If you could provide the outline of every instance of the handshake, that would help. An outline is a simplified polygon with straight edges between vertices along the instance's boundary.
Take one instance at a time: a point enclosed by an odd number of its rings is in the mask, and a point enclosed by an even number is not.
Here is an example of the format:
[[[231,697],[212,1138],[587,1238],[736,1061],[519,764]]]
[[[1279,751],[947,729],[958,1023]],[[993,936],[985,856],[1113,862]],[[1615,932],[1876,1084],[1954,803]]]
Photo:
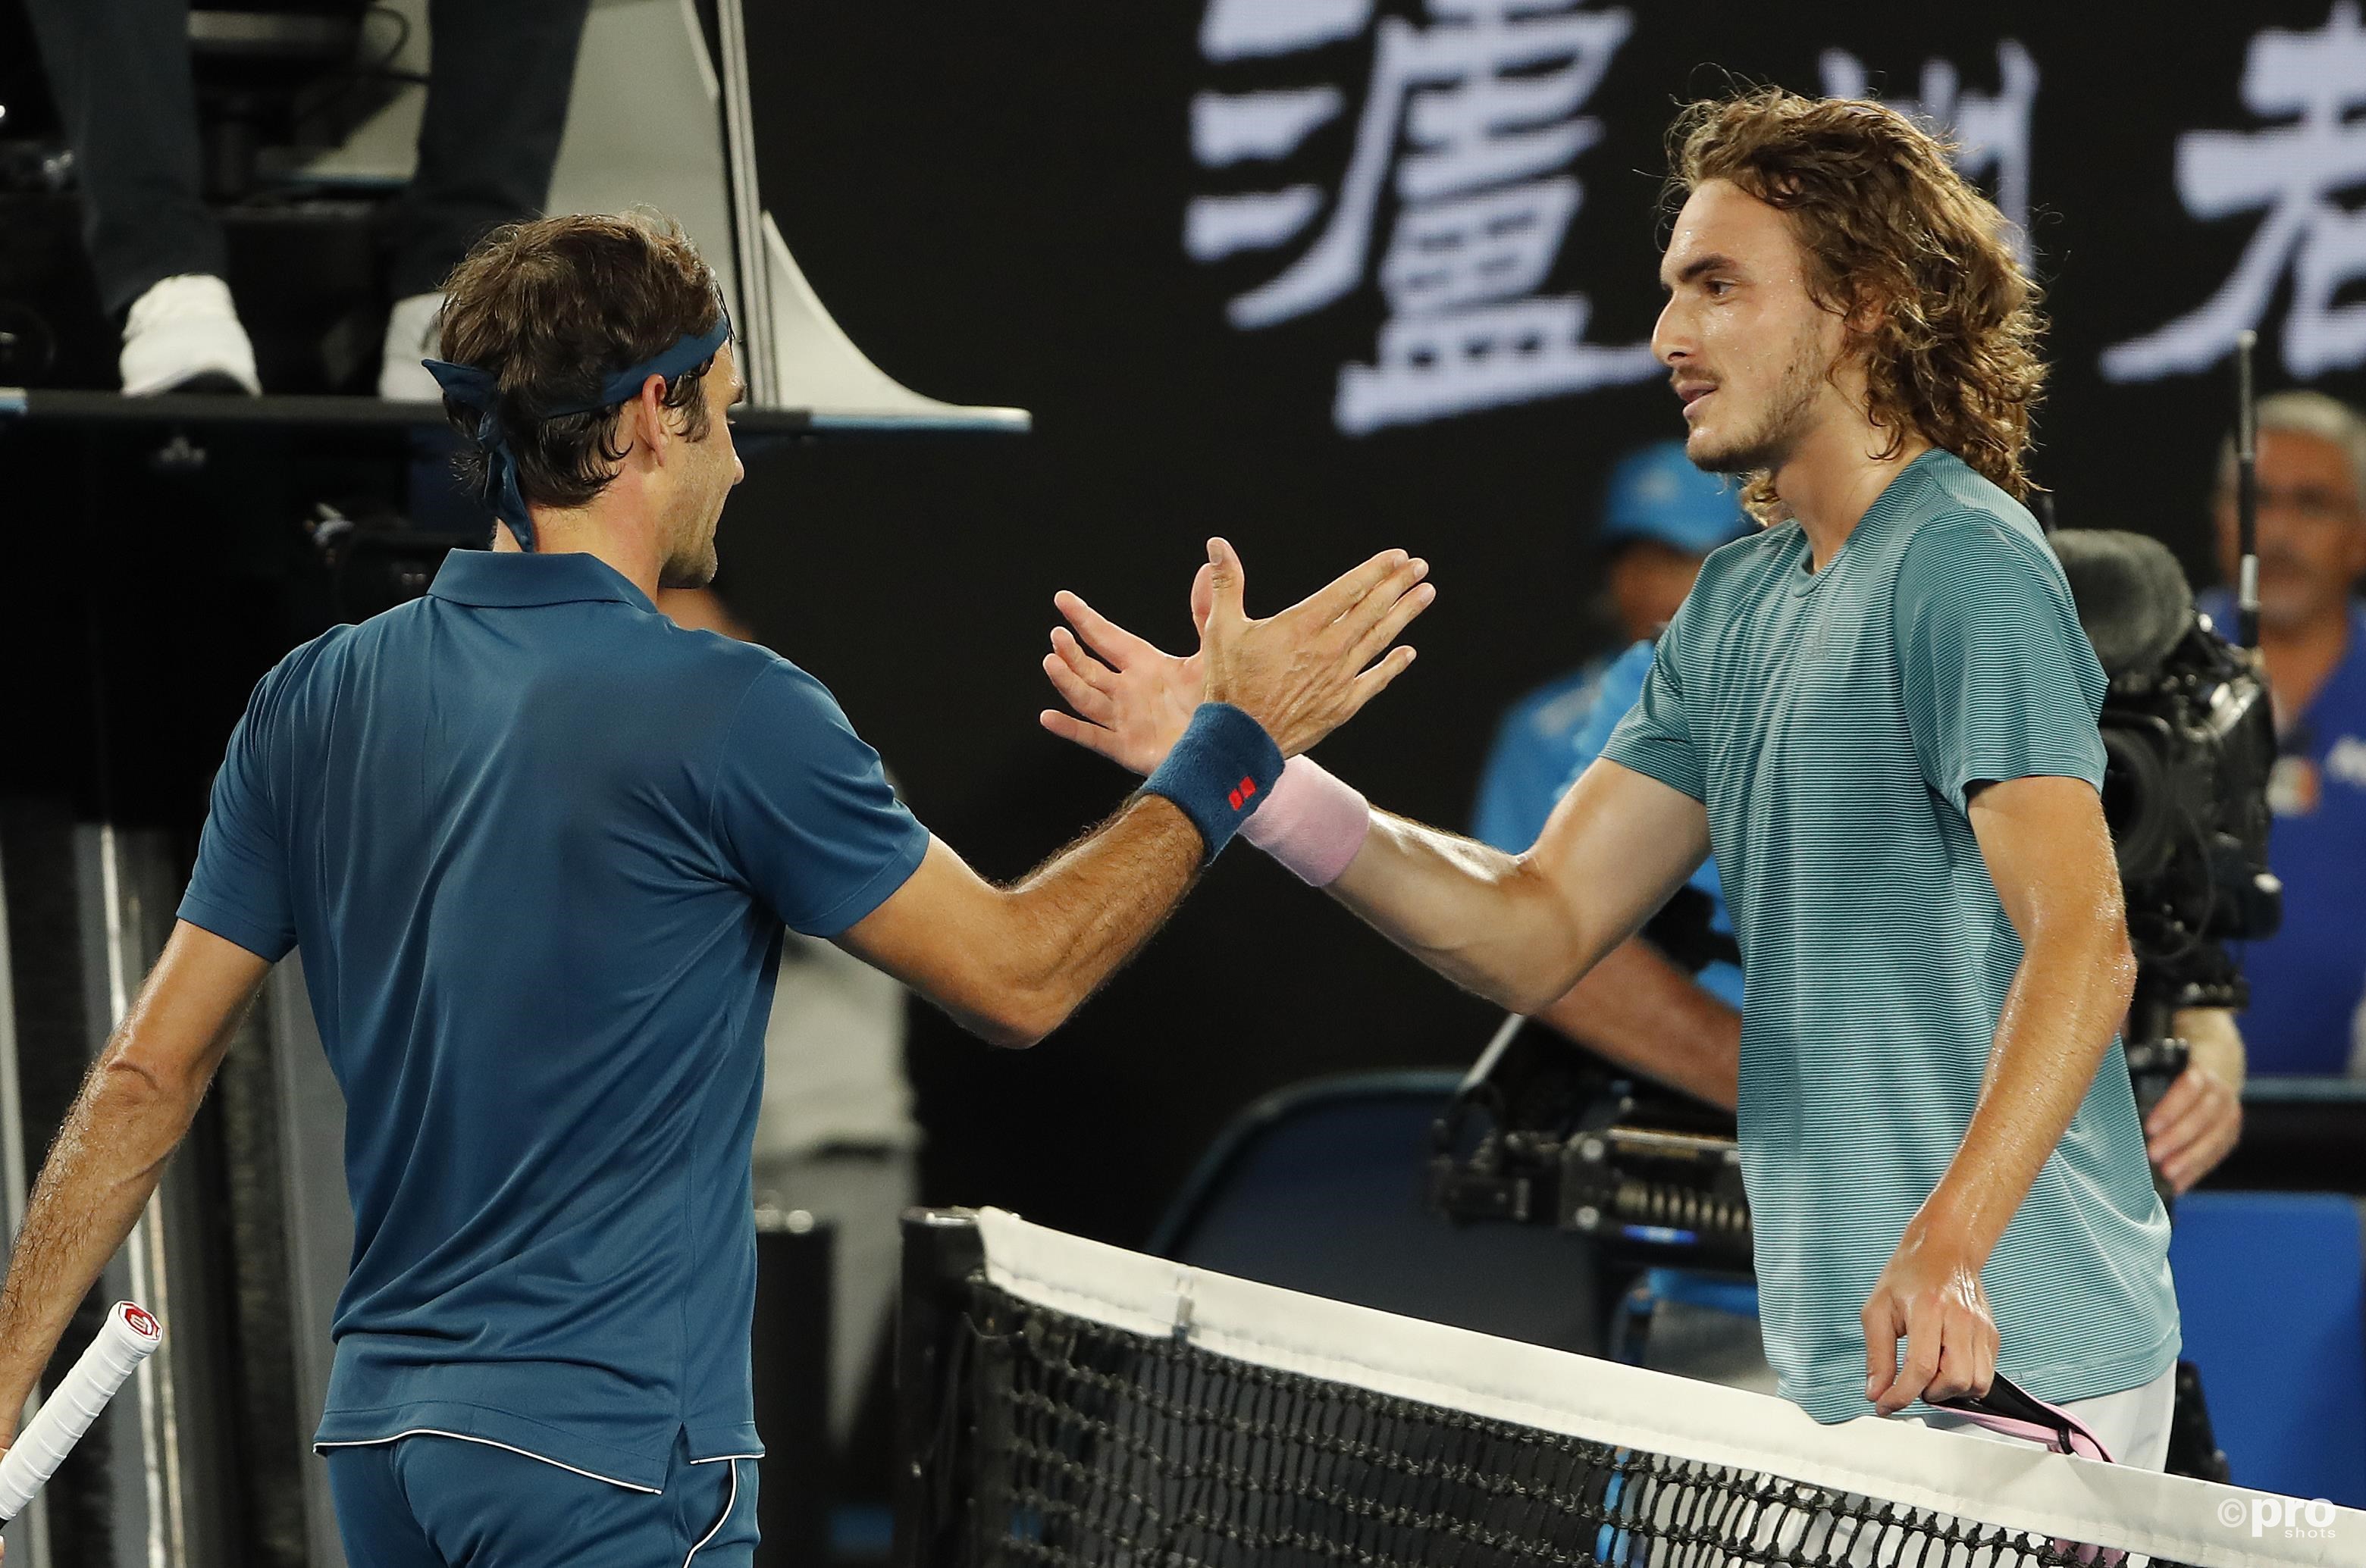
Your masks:
[[[1071,712],[1047,709],[1040,716],[1044,728],[1145,777],[1157,770],[1202,703],[1230,704],[1257,722],[1287,758],[1304,753],[1352,716],[1413,663],[1415,650],[1395,640],[1436,598],[1425,562],[1397,549],[1379,554],[1301,602],[1268,619],[1253,620],[1245,614],[1243,565],[1228,542],[1211,538],[1189,598],[1200,646],[1187,655],[1171,655],[1098,613],[1074,592],[1061,591],[1053,602],[1069,625],[1053,629],[1043,668]]]

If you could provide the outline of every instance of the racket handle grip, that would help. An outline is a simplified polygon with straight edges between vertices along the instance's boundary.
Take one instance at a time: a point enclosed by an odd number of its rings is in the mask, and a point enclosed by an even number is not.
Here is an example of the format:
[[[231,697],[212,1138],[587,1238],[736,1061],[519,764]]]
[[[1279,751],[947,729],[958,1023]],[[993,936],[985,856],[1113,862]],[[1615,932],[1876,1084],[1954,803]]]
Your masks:
[[[152,1315],[131,1303],[118,1303],[109,1312],[96,1338],[0,1460],[0,1522],[16,1517],[48,1480],[133,1371],[161,1342],[161,1328]]]

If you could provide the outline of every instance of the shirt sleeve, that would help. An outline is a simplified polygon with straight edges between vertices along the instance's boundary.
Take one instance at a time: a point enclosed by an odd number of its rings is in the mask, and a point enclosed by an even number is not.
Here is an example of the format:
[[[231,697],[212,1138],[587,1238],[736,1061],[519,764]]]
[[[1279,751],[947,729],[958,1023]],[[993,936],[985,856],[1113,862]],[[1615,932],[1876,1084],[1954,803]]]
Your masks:
[[[715,779],[712,808],[713,833],[723,859],[790,929],[813,937],[833,937],[873,911],[907,880],[925,855],[930,835],[895,795],[875,751],[857,735],[833,697],[817,680],[783,660],[768,667],[751,685],[730,730]]]
[[[1677,663],[1684,618],[1683,611],[1661,637],[1635,703],[1618,721],[1602,749],[1602,757],[1655,778],[1697,801],[1707,801],[1703,767],[1691,734]]]
[[[1901,557],[1893,613],[1907,717],[1927,783],[1961,810],[1977,785],[2026,777],[2072,777],[2101,788],[2106,759],[2097,723],[2107,679],[2077,617],[2066,580],[2049,555],[1990,519],[1935,520],[1919,530]]]
[[[278,698],[287,664],[283,663],[259,681],[233,734],[211,790],[209,808],[190,880],[177,916],[275,963],[295,946],[296,936],[285,846],[286,833],[276,755]]]

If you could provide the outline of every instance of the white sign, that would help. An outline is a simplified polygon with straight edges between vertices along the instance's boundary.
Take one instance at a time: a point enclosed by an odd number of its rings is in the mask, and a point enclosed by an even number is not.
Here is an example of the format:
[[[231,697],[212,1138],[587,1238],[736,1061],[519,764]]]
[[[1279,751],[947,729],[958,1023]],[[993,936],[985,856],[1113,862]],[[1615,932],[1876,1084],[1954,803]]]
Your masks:
[[[2140,381],[2204,370],[2230,351],[2239,331],[2259,327],[2277,289],[2289,277],[2292,296],[2282,335],[2282,362],[2292,374],[2304,378],[2366,364],[2366,304],[2334,304],[2345,286],[2366,276],[2366,219],[2341,204],[2366,190],[2366,126],[2349,118],[2366,106],[2366,38],[2356,0],[2338,0],[2323,29],[2305,33],[2270,28],[2254,35],[2247,52],[2240,94],[2247,108],[2259,119],[2284,121],[2247,130],[2200,129],[2180,135],[2175,156],[2180,196],[2190,216],[2207,222],[2253,211],[2261,215],[2234,273],[2206,303],[2152,332],[2103,352],[2102,375],[2114,381]]]
[[[1428,0],[1423,24],[1391,16],[1373,23],[1370,0],[1211,0],[1201,32],[1201,52],[1212,62],[1296,53],[1361,34],[1372,39],[1370,75],[1361,86],[1351,155],[1334,185],[1302,183],[1193,199],[1185,216],[1185,252],[1198,262],[1306,243],[1271,279],[1230,302],[1228,316],[1241,330],[1260,330],[1326,308],[1372,281],[1390,308],[1371,363],[1343,365],[1333,412],[1337,428],[1350,434],[1651,378],[1660,373],[1648,344],[1605,346],[1585,341],[1591,305],[1584,294],[1541,294],[1583,196],[1572,167],[1603,136],[1601,121],[1581,112],[1633,28],[1627,10],[1583,11],[1575,0]],[[1204,168],[1283,161],[1348,107],[1347,84],[1323,83],[1244,94],[1201,93],[1191,107],[1193,154]],[[1394,221],[1383,224],[1384,197],[1394,196]]]

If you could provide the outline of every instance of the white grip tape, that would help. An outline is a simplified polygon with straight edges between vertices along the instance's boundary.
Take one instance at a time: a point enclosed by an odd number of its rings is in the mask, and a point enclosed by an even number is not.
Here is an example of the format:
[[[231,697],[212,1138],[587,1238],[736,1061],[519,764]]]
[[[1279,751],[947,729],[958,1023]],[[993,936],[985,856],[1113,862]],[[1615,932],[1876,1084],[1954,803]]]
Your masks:
[[[101,1330],[70,1372],[0,1459],[0,1521],[15,1518],[44,1484],[133,1371],[161,1342],[161,1327],[147,1310],[128,1302],[117,1304],[107,1315]]]

